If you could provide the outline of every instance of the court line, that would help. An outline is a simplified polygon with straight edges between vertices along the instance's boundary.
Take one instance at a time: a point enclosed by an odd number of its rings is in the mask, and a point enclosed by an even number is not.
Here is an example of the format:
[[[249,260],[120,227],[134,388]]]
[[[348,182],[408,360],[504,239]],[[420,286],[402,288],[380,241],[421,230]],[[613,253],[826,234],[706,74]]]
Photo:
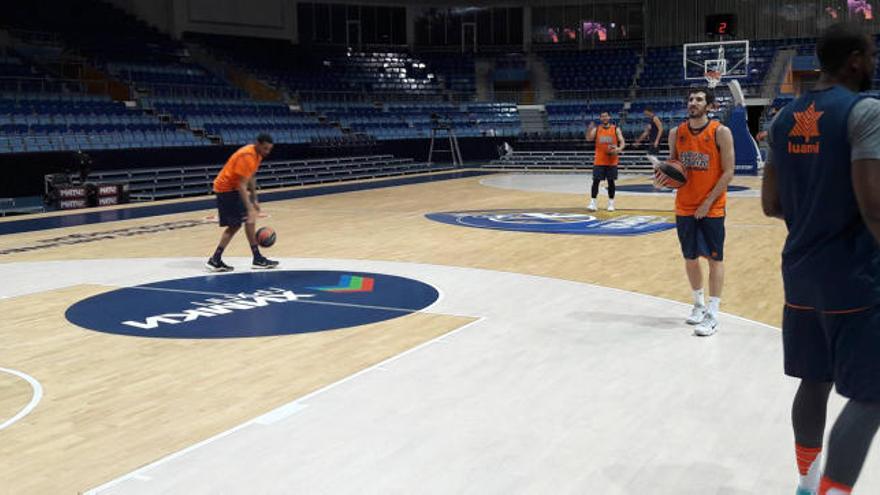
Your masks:
[[[43,389],[39,382],[31,376],[19,371],[5,368],[0,368],[0,372],[11,374],[28,382],[32,389],[32,397],[28,404],[14,416],[0,425],[0,431],[11,426],[31,412],[37,405],[40,401],[43,395]]]
[[[309,393],[304,396],[282,405],[225,431],[178,451],[161,458],[138,469],[84,492],[83,495],[97,495],[102,492],[130,479],[146,481],[152,479],[144,473],[165,464],[202,447],[224,438],[240,430],[250,426],[274,423],[306,408],[306,401],[331,390],[371,371],[380,370],[385,366],[412,353],[439,342],[472,326],[485,321],[487,317],[480,317],[475,320],[425,342],[403,352],[395,355],[330,384]]]
[[[120,221],[213,209],[216,203],[210,196],[205,195],[181,200],[160,200],[147,204],[128,204],[123,207],[76,213],[35,215],[29,218],[12,220],[0,220],[0,235],[12,234],[78,226],[82,225]],[[389,177],[385,179],[371,179],[353,182],[339,182],[320,185],[298,186],[261,191],[260,198],[262,203],[370,190],[391,187],[413,185],[487,175],[495,173],[477,168],[468,168]]]

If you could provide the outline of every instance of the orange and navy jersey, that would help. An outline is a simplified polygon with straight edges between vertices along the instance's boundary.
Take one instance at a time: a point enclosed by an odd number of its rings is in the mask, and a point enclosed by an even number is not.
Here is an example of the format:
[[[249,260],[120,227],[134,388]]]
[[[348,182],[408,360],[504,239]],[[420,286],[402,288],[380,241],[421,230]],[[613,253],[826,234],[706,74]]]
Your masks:
[[[770,164],[776,172],[776,190],[788,233],[782,253],[782,272],[786,301],[794,309],[813,309],[833,314],[857,311],[880,304],[880,247],[866,224],[857,200],[852,178],[853,146],[859,146],[863,130],[851,127],[851,115],[865,98],[841,86],[833,86],[828,88],[808,91],[781,110],[771,125],[770,134],[771,155]],[[863,119],[857,118],[858,125],[864,126]]]
[[[242,147],[232,154],[215,179],[213,185],[213,190],[217,193],[236,191],[242,179],[249,179],[255,174],[263,158],[256,152],[255,145],[251,144]]]
[[[720,151],[716,139],[716,132],[721,123],[715,120],[711,120],[701,131],[695,132],[691,131],[687,122],[680,125],[677,130],[675,146],[677,158],[687,169],[687,183],[677,190],[675,205],[677,216],[693,216],[698,208],[709,195],[723,173]],[[708,217],[725,217],[726,199],[726,192],[722,192],[711,207],[708,213]]]
[[[609,125],[608,127],[600,126],[596,129],[595,142],[595,154],[594,165],[601,166],[617,166],[619,162],[619,158],[618,154],[613,154],[608,151],[609,146],[619,146],[616,125]]]

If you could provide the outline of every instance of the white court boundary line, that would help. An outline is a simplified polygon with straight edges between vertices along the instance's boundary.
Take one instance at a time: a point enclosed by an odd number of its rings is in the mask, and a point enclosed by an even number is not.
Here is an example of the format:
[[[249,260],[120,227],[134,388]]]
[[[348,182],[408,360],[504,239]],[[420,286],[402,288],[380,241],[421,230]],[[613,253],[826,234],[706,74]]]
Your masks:
[[[0,424],[0,430],[6,429],[14,424],[30,413],[39,403],[43,395],[43,390],[41,384],[31,376],[16,370],[5,368],[0,368],[0,372],[11,374],[28,382],[32,389],[32,395],[31,399],[27,405],[13,417]]]
[[[453,335],[458,333],[471,326],[485,321],[486,317],[481,317],[476,320],[468,323],[458,328],[420,344],[399,354],[395,355],[330,384],[309,393],[302,397],[282,405],[230,429],[215,435],[183,449],[168,455],[122,476],[94,488],[85,491],[83,495],[96,495],[129,479],[135,479],[148,482],[151,478],[143,473],[149,470],[167,463],[204,446],[226,437],[249,426],[274,423],[307,407],[304,402],[314,397],[346,383],[362,375],[375,370],[382,370],[384,366],[426,347],[440,342]]]
[[[478,183],[482,186],[488,188],[531,193],[561,194],[582,196],[589,193],[589,188],[579,192],[558,191],[536,188],[517,187],[516,185],[504,185],[492,182],[500,177],[509,177],[513,178],[527,176],[549,177],[569,175],[578,176],[589,176],[592,172],[576,173],[566,173],[564,169],[556,172],[538,171],[531,173],[508,173],[498,174],[480,179]],[[629,191],[618,189],[618,195],[648,197],[669,198],[674,196],[674,190],[649,192],[643,191]],[[737,198],[755,198],[760,197],[760,190],[749,186],[741,186],[748,189],[735,191],[728,191],[728,197]],[[618,180],[641,179],[650,178],[650,174],[646,172],[645,174],[620,174]],[[619,186],[642,185],[647,183],[641,182],[637,184],[619,184]],[[607,193],[607,187],[601,185],[601,191]]]

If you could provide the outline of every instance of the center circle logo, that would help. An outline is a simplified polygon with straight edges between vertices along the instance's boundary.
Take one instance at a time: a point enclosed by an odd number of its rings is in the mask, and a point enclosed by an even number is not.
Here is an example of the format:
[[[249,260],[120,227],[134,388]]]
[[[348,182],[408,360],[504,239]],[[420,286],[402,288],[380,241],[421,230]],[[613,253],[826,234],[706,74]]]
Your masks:
[[[271,336],[326,331],[385,321],[404,316],[428,307],[438,299],[439,293],[434,287],[419,281],[391,275],[334,271],[280,271],[250,272],[221,275],[211,275],[164,281],[124,288],[96,295],[78,302],[69,307],[65,315],[70,322],[83,328],[111,334],[158,338],[207,339]]]
[[[550,234],[629,236],[648,234],[671,229],[675,226],[669,212],[640,210],[628,212],[624,211],[588,213],[583,209],[563,209],[519,210],[489,210],[429,213],[425,216],[431,220],[452,225],[487,229]]]

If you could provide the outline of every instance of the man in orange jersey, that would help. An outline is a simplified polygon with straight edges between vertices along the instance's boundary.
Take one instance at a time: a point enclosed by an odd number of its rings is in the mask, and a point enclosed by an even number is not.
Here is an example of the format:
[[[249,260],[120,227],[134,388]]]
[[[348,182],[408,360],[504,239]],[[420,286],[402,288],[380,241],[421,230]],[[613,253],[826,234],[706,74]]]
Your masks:
[[[877,51],[872,37],[856,25],[836,24],[825,30],[815,49],[822,71],[814,88],[802,94],[778,113],[769,130],[770,153],[765,167],[762,188],[762,206],[766,215],[784,219],[788,233],[782,253],[781,268],[785,299],[783,311],[782,336],[785,374],[801,379],[791,410],[798,474],[797,495],[844,495],[852,492],[880,424],[880,101],[858,93],[871,88]],[[848,401],[829,432],[825,470],[821,466],[828,398],[833,385]]]
[[[278,262],[266,258],[260,253],[255,234],[255,224],[260,207],[257,197],[255,175],[263,159],[271,153],[273,146],[273,139],[267,134],[259,134],[255,143],[241,147],[231,156],[216,178],[213,187],[217,200],[219,225],[226,228],[221,236],[217,249],[205,265],[208,270],[214,272],[230,272],[233,268],[222,261],[222,253],[244,222],[246,235],[253,255],[252,267],[258,269],[269,269],[277,267]]]
[[[610,121],[611,117],[609,112],[602,112],[600,116],[601,126],[597,128],[593,122],[590,123],[585,136],[587,141],[596,141],[593,174],[593,178],[591,190],[591,200],[588,208],[591,212],[597,210],[596,201],[601,181],[607,180],[609,200],[607,210],[610,212],[615,210],[614,201],[616,188],[615,183],[618,177],[619,154],[625,147],[625,141],[619,128]]]
[[[675,202],[677,230],[689,282],[693,291],[694,306],[686,322],[696,326],[694,333],[698,336],[709,336],[714,334],[718,329],[717,315],[719,308],[724,276],[723,253],[725,235],[726,193],[728,185],[733,178],[735,158],[732,132],[717,120],[710,120],[708,114],[715,102],[714,93],[708,88],[690,89],[688,96],[688,120],[669,132],[670,159],[680,161],[687,169],[687,183],[677,190]],[[702,270],[698,259],[702,256],[709,260],[709,305],[705,305]]]

